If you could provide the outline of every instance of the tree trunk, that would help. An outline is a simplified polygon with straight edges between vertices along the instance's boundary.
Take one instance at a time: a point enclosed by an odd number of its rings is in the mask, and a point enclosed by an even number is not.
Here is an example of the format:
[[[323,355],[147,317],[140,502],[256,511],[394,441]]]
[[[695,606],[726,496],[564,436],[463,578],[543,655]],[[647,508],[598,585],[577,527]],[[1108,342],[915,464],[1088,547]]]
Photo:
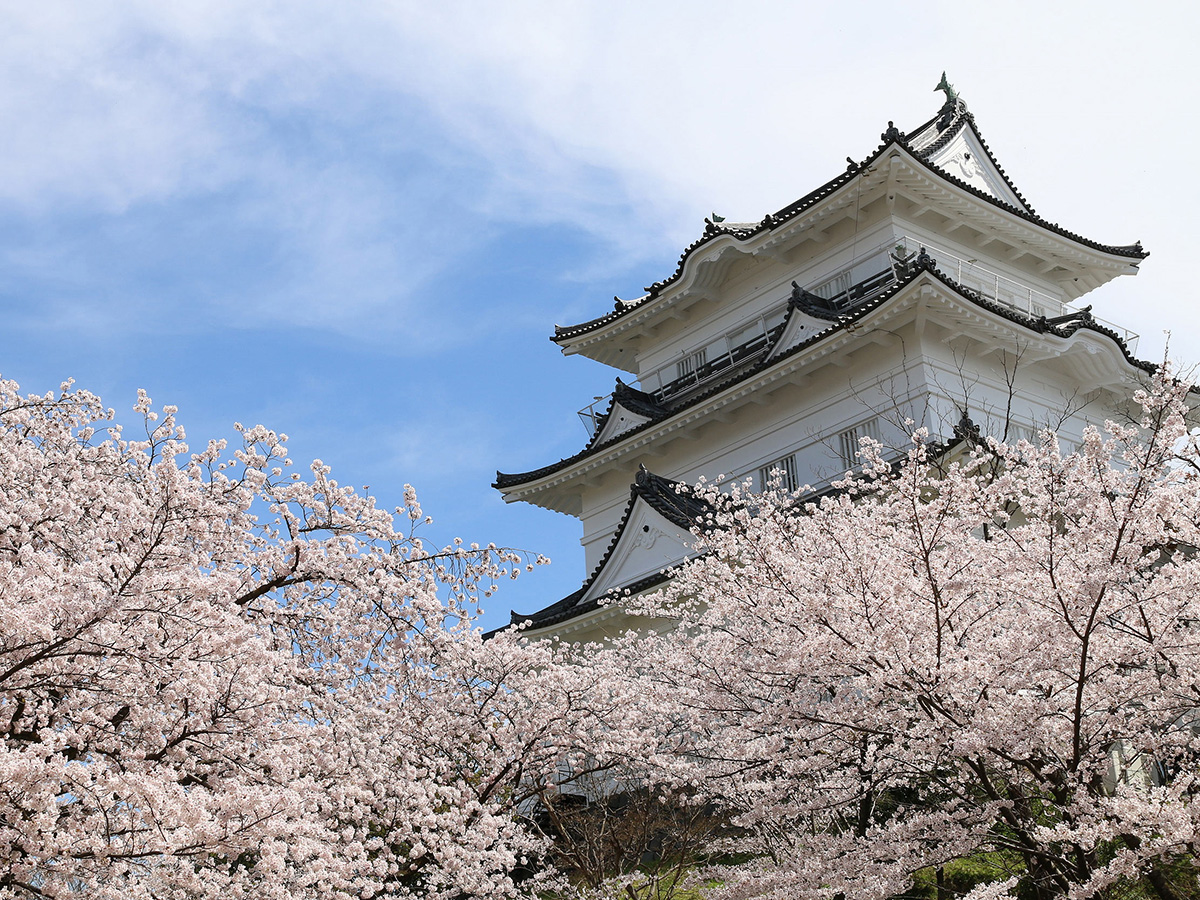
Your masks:
[[[1190,892],[1186,895],[1172,883],[1172,879],[1157,866],[1153,866],[1147,873],[1146,880],[1153,888],[1160,900],[1192,900],[1196,895]]]

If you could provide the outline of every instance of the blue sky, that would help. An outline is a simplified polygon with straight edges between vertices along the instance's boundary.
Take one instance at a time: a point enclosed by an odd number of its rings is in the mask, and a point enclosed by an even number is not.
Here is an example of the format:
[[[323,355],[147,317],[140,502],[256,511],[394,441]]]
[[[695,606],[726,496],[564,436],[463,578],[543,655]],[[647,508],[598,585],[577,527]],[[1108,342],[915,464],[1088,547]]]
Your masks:
[[[40,393],[69,376],[125,411],[143,386],[158,403],[176,403],[193,442],[231,434],[233,421],[260,422],[289,434],[298,461],[320,458],[391,506],[411,482],[436,521],[429,534],[439,544],[455,535],[542,551],[555,562],[486,603],[489,627],[574,591],[584,576],[578,523],[554,512],[504,503],[490,486],[495,470],[526,471],[577,451],[586,437],[574,411],[610,390],[615,373],[582,358],[563,358],[547,338],[554,326],[589,319],[669,273],[712,209],[732,220],[759,220],[873,151],[890,118],[907,130],[934,114],[942,97],[932,89],[945,68],[1010,176],[1041,215],[1101,242],[1142,242],[1152,254],[1138,274],[1090,296],[1098,315],[1142,332],[1141,356],[1160,359],[1168,328],[1173,358],[1200,362],[1200,332],[1191,267],[1196,239],[1197,60],[1190,44],[1200,15],[1181,4],[836,4],[815,12],[798,3],[511,3],[105,2],[0,2],[0,374]]]

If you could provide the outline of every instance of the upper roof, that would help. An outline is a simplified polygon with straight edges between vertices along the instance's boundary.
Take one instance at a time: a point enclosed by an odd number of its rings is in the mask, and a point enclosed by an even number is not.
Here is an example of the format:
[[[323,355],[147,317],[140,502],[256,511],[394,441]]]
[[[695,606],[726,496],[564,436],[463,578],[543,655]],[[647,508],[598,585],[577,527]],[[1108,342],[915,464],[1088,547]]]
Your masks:
[[[1131,245],[1110,245],[1086,238],[1038,215],[1006,174],[979,131],[974,117],[960,97],[952,96],[935,116],[912,131],[903,134],[890,121],[876,150],[859,163],[848,158],[848,167],[844,172],[802,197],[756,223],[735,223],[715,222],[706,218],[704,234],[683,250],[673,274],[645,288],[646,295],[629,301],[616,300],[612,311],[594,319],[569,326],[556,326],[552,341],[562,344],[614,322],[650,303],[681,278],[690,257],[711,242],[725,236],[742,243],[781,229],[798,216],[818,205],[867,171],[892,148],[899,148],[918,167],[936,175],[990,205],[1014,215],[1026,222],[1090,250],[1138,262],[1149,255],[1138,242]],[[947,155],[956,139],[978,148],[987,159],[987,167],[968,166],[961,153]],[[959,175],[954,174],[945,166],[952,161],[958,163]]]

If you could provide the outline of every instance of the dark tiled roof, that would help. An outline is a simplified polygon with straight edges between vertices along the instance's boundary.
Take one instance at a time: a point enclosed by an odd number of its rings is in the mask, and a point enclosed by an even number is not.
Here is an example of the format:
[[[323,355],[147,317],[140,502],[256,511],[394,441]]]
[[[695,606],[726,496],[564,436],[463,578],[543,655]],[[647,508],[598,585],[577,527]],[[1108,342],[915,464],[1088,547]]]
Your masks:
[[[628,410],[638,415],[653,417],[667,411],[652,394],[640,390],[626,384],[618,377],[614,393],[614,404],[619,404]]]
[[[659,296],[663,290],[681,277],[688,257],[699,248],[721,235],[729,235],[742,242],[758,234],[778,227],[816,204],[852,181],[855,176],[868,169],[892,146],[902,147],[930,171],[982,200],[1073,241],[1098,251],[1139,260],[1148,256],[1139,243],[1132,245],[1107,245],[1084,237],[1037,215],[1001,167],[983,138],[965,105],[960,101],[955,104],[952,115],[943,132],[934,142],[918,151],[908,142],[941,118],[943,113],[906,135],[891,125],[881,136],[882,144],[859,164],[850,160],[846,171],[808,194],[751,226],[740,223],[731,226],[706,220],[704,234],[683,250],[673,274],[645,288],[648,293],[637,301],[619,301],[612,312],[592,320],[570,326],[556,326],[551,340],[558,342],[592,331],[620,318]],[[965,128],[969,127],[1008,186],[1025,207],[1016,206],[982,191],[930,162],[928,158]]]
[[[674,525],[686,531],[701,525],[713,510],[710,503],[697,495],[690,486],[651,473],[642,465],[630,492],[630,498],[621,519],[603,556],[580,588],[561,600],[537,612],[523,616],[511,611],[510,624],[528,623],[531,627],[540,627],[572,618],[599,607],[602,598],[627,590],[634,592],[665,581],[667,576],[663,571],[597,596],[580,607],[579,602],[599,577],[615,551],[626,529],[639,498]]]
[[[653,419],[658,418],[669,411],[666,407],[662,406],[653,395],[627,385],[618,377],[608,408],[602,415],[598,416],[594,430],[583,452],[590,450],[599,440],[606,423],[618,405],[637,415]]]
[[[664,570],[603,594],[597,595],[584,602],[580,602],[587,588],[581,588],[559,601],[543,609],[527,615],[520,615],[510,610],[510,625],[497,628],[485,634],[485,638],[518,624],[526,624],[533,629],[554,625],[585,614],[601,607],[607,599],[615,595],[627,592],[632,595],[654,588],[667,582],[671,576]]]
[[[828,321],[836,321],[841,313],[831,301],[812,293],[793,280],[792,284],[793,290],[787,305],[787,318],[791,317],[793,311],[798,310],[814,317],[824,319]]]
[[[626,595],[632,596],[666,583],[671,577],[671,570],[667,569],[582,600],[613,552],[628,521],[637,497],[641,496],[653,505],[652,496],[664,499],[677,515],[685,509],[690,518],[682,517],[678,520],[664,512],[665,517],[684,528],[705,528],[715,510],[710,503],[695,497],[694,492],[685,485],[648,473],[644,466],[639,469],[638,481],[631,492],[630,502],[603,558],[583,585],[566,597],[542,609],[526,615],[520,615],[510,609],[510,624],[486,633],[488,637],[514,625],[522,624],[534,628],[551,626],[585,614],[601,607],[604,603]],[[842,492],[842,487],[830,485],[795,498],[792,502],[796,510]],[[945,454],[956,448],[963,440],[959,424],[951,441],[934,448],[937,454]],[[638,492],[638,487],[645,479],[657,482],[650,496]],[[892,466],[892,472],[898,470],[898,459]],[[964,421],[970,424],[970,420],[964,411]],[[727,497],[722,498],[727,502],[736,502]]]
[[[641,497],[653,509],[673,524],[683,529],[690,529],[700,522],[713,511],[711,503],[697,494],[691,486],[649,472],[644,465],[639,467],[635,482],[631,489],[631,495]]]
[[[555,325],[555,333],[550,340],[557,340],[590,331],[618,318],[632,309],[636,308],[648,298],[644,297],[637,301],[623,302],[618,302],[614,310],[594,319],[570,326],[561,326]]]
[[[494,487],[501,489],[527,483],[554,473],[612,446],[706,400],[736,383],[752,378],[760,372],[800,352],[855,323],[890,300],[924,273],[928,273],[961,297],[1006,319],[1041,334],[1050,334],[1065,338],[1084,328],[1110,337],[1130,364],[1148,371],[1154,371],[1154,365],[1132,357],[1124,340],[1118,333],[1094,320],[1086,309],[1053,319],[1030,316],[988,298],[960,284],[935,267],[937,261],[924,254],[909,267],[909,272],[872,298],[844,312],[828,327],[814,334],[799,344],[773,357],[767,352],[759,363],[732,374],[730,378],[717,381],[708,389],[686,397],[682,402],[648,421],[601,443],[587,446],[578,453],[538,469],[523,473],[508,474],[498,472]]]

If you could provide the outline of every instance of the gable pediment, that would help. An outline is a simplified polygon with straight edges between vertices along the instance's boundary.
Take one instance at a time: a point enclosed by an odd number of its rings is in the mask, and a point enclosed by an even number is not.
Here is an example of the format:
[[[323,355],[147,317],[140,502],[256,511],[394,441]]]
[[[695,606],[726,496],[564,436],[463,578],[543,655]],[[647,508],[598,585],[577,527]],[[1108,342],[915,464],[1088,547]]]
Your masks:
[[[681,562],[690,554],[691,533],[668,519],[639,496],[635,500],[627,518],[608,555],[579,601],[582,605],[609,592],[656,575],[668,568]]]
[[[618,400],[615,399],[595,439],[596,444],[604,443],[651,420],[650,416],[638,413],[628,408]]]
[[[826,300],[811,294],[793,281],[793,293],[782,329],[767,355],[765,359],[772,360],[815,335],[827,329],[837,321],[838,313]]]
[[[994,198],[1028,213],[1033,211],[1012,188],[974,129],[968,123],[942,146],[922,154],[927,161],[949,175]]]
[[[662,415],[666,412],[653,395],[627,385],[618,378],[616,382],[609,409],[589,445],[594,446],[613,439]]]

